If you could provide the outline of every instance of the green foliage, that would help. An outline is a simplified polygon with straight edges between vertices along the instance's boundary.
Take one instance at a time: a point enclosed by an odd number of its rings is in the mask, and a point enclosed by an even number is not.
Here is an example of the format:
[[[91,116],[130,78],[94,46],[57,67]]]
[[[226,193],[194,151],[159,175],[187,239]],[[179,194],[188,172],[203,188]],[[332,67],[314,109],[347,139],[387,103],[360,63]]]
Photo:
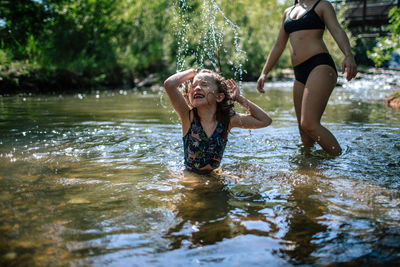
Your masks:
[[[27,0],[2,0],[0,3],[0,20],[4,20],[4,25],[0,26],[0,39],[3,45],[5,46],[13,52],[13,57],[18,60],[27,58],[26,48],[27,44],[32,45],[33,39],[40,35],[43,29],[44,24],[43,22],[47,19],[48,15],[43,5],[35,1]]]
[[[180,69],[195,66],[221,70],[224,76],[239,79],[254,79],[258,77],[268,54],[276,39],[281,25],[281,17],[285,8],[293,4],[293,0],[280,1],[272,0],[191,0],[121,0],[117,1],[101,0],[1,0],[0,5],[0,63],[2,68],[10,68],[12,62],[26,62],[47,72],[73,73],[88,80],[106,84],[121,84],[121,81],[131,81],[136,77],[145,76],[151,73],[170,73]],[[289,52],[287,48],[277,64],[277,68],[285,68],[290,66]],[[333,40],[328,37],[327,44],[333,55],[341,54]]]
[[[281,4],[274,0],[267,1],[263,0],[239,0],[232,3],[228,0],[213,1],[209,0],[191,0],[182,5],[182,1],[178,1],[174,8],[175,12],[174,33],[176,41],[173,46],[177,51],[174,55],[177,59],[177,69],[182,69],[192,66],[206,67],[216,70],[220,67],[224,76],[239,79],[255,79],[261,71],[268,53],[276,39],[281,25],[281,17],[286,6]],[[290,65],[288,51],[286,51],[278,63],[278,67],[286,67]]]
[[[240,6],[229,5],[230,1],[226,0],[221,6],[225,7],[227,15],[230,18],[240,27],[240,47],[246,54],[246,60],[243,65],[243,69],[247,72],[244,76],[245,79],[256,79],[261,72],[269,51],[275,42],[281,25],[282,15],[287,6],[279,4],[278,1],[265,1],[261,0],[247,1],[238,1]],[[277,68],[290,67],[290,62],[289,52],[287,48],[277,63]]]
[[[392,36],[389,36],[377,39],[377,45],[371,50],[373,51],[368,51],[369,58],[370,56],[377,66],[381,66],[384,62],[390,59],[390,53],[396,49],[400,48],[400,8],[393,8],[389,11],[390,23],[388,28]]]
[[[106,79],[110,82],[117,82],[123,79],[128,79],[150,72],[160,71],[166,65],[163,60],[166,54],[164,44],[166,38],[169,14],[166,1],[146,0],[126,0],[120,1],[98,0],[45,0],[41,1],[23,0],[19,1],[5,0],[0,3],[0,19],[4,21],[0,26],[0,35],[2,44],[12,55],[13,60],[27,60],[31,63],[36,63],[49,70],[66,70],[98,80]]]
[[[8,55],[7,50],[3,49],[0,49],[0,70],[3,69],[7,68],[8,66],[11,62],[11,58],[9,54]]]

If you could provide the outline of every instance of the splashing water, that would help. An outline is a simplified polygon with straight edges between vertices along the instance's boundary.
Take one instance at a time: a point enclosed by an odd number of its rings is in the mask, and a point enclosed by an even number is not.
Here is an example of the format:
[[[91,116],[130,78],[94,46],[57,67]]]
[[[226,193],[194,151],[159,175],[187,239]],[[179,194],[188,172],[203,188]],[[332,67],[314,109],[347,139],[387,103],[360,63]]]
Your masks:
[[[364,75],[357,81],[335,89],[323,120],[337,137],[344,151],[340,157],[328,158],[318,146],[308,149],[296,145],[300,139],[292,103],[291,84],[269,83],[269,89],[262,98],[254,89],[254,83],[243,83],[243,93],[263,109],[271,111],[275,124],[250,132],[233,128],[221,165],[223,172],[220,177],[190,175],[183,171],[182,136],[179,118],[168,104],[168,100],[149,88],[145,91],[102,91],[84,94],[56,96],[0,96],[0,266],[131,266],[133,261],[137,266],[210,266],[338,266],[397,266],[400,258],[400,149],[399,141],[400,118],[398,110],[388,110],[379,97],[395,87],[400,79],[400,74]],[[371,81],[380,85],[376,90]]]
[[[175,33],[177,38],[177,43],[178,47],[177,52],[177,59],[176,57],[177,65],[177,71],[182,71],[185,67],[185,55],[188,54],[189,48],[189,46],[186,37],[188,33],[188,29],[190,25],[189,20],[189,16],[185,16],[185,15],[189,10],[189,8],[185,1],[178,1],[178,6],[179,7],[175,8],[176,13],[176,16],[178,19]]]
[[[177,71],[181,71],[189,67],[197,66],[200,68],[211,68],[217,71],[221,71],[222,67],[220,61],[222,52],[226,54],[230,53],[230,58],[226,60],[233,74],[234,79],[241,81],[244,72],[243,67],[243,63],[247,60],[245,52],[241,49],[239,32],[240,28],[229,19],[215,1],[211,0],[203,0],[199,15],[197,17],[195,7],[189,5],[186,0],[179,0],[176,5],[175,9],[177,20],[175,32],[177,39]],[[201,20],[196,22],[196,18]]]

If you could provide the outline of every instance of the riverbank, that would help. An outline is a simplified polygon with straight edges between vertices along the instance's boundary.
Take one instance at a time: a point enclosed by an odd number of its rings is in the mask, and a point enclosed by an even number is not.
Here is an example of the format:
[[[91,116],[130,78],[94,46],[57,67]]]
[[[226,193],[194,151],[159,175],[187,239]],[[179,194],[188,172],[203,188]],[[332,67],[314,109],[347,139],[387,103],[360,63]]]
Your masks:
[[[48,71],[26,66],[4,70],[0,70],[0,95],[33,94],[56,94],[86,92],[94,90],[137,89],[148,88],[162,84],[163,78],[167,76],[160,73],[147,75],[146,77],[135,78],[133,77],[115,77],[112,79],[105,78],[105,75],[94,76],[86,73],[78,73],[67,70]],[[361,79],[367,75],[390,75],[391,79],[387,82],[394,87],[399,89],[386,97],[383,102],[390,107],[400,109],[400,70],[392,70],[380,68],[372,68],[360,67],[357,79]],[[293,69],[277,69],[272,72],[269,77],[270,82],[294,80]],[[345,82],[343,78],[339,76],[338,86],[342,86]]]
[[[397,91],[390,95],[386,97],[384,101],[386,105],[392,108],[399,109],[400,109],[400,90],[397,90]]]
[[[33,94],[75,93],[80,92],[86,92],[94,90],[133,89],[137,89],[148,88],[162,84],[165,78],[169,74],[158,73],[154,73],[141,77],[136,77],[124,75],[118,75],[111,79],[105,75],[96,75],[85,73],[78,73],[68,70],[60,70],[52,71],[40,69],[27,65],[7,69],[0,69],[0,95]],[[273,81],[288,80],[295,78],[291,69],[274,70],[269,79]]]
[[[72,93],[102,89],[129,88],[135,87],[134,78],[130,75],[124,75],[118,72],[109,75],[101,74],[96,75],[84,72],[80,73],[67,70],[53,70],[41,69],[28,65],[23,65],[5,69],[0,69],[0,95],[33,94]]]
[[[357,76],[361,79],[364,74],[381,75],[390,75],[391,79],[387,80],[388,85],[390,85],[398,89],[395,91],[391,94],[385,97],[384,102],[385,105],[391,108],[398,109],[400,109],[400,70],[391,70],[379,68],[370,68],[362,71],[361,70],[360,75]]]

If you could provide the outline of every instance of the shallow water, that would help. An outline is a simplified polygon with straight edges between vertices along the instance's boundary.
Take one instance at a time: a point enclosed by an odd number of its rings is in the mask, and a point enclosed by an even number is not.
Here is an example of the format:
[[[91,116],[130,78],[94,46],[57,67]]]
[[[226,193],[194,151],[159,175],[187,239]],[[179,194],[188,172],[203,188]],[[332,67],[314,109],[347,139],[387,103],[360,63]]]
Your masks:
[[[265,109],[275,121],[270,127],[256,130],[235,130],[231,133],[222,164],[222,174],[211,176],[194,175],[183,171],[181,133],[177,119],[163,91],[141,91],[99,92],[66,96],[26,96],[0,97],[0,265],[145,266],[213,266],[268,265],[273,266],[349,264],[359,265],[400,263],[400,112],[385,107],[382,103],[384,96],[392,92],[394,84],[400,80],[399,74],[365,75],[361,79],[335,89],[322,122],[336,135],[345,152],[337,158],[328,157],[318,146],[308,151],[301,147],[292,102],[290,82],[271,83],[263,96],[255,92],[255,84],[244,84],[244,94]]]

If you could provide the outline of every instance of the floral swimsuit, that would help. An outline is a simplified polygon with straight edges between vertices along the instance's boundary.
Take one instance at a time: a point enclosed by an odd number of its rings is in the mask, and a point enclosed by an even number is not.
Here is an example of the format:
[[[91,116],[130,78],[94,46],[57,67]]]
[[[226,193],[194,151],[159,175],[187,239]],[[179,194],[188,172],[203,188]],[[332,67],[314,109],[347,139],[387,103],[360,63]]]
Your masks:
[[[193,109],[194,118],[187,133],[183,138],[184,148],[184,159],[185,165],[188,170],[195,171],[202,168],[209,164],[213,169],[217,168],[220,164],[227,141],[227,137],[224,137],[224,130],[222,124],[218,121],[216,128],[213,133],[209,138],[201,125],[200,119],[197,113],[197,109]]]

